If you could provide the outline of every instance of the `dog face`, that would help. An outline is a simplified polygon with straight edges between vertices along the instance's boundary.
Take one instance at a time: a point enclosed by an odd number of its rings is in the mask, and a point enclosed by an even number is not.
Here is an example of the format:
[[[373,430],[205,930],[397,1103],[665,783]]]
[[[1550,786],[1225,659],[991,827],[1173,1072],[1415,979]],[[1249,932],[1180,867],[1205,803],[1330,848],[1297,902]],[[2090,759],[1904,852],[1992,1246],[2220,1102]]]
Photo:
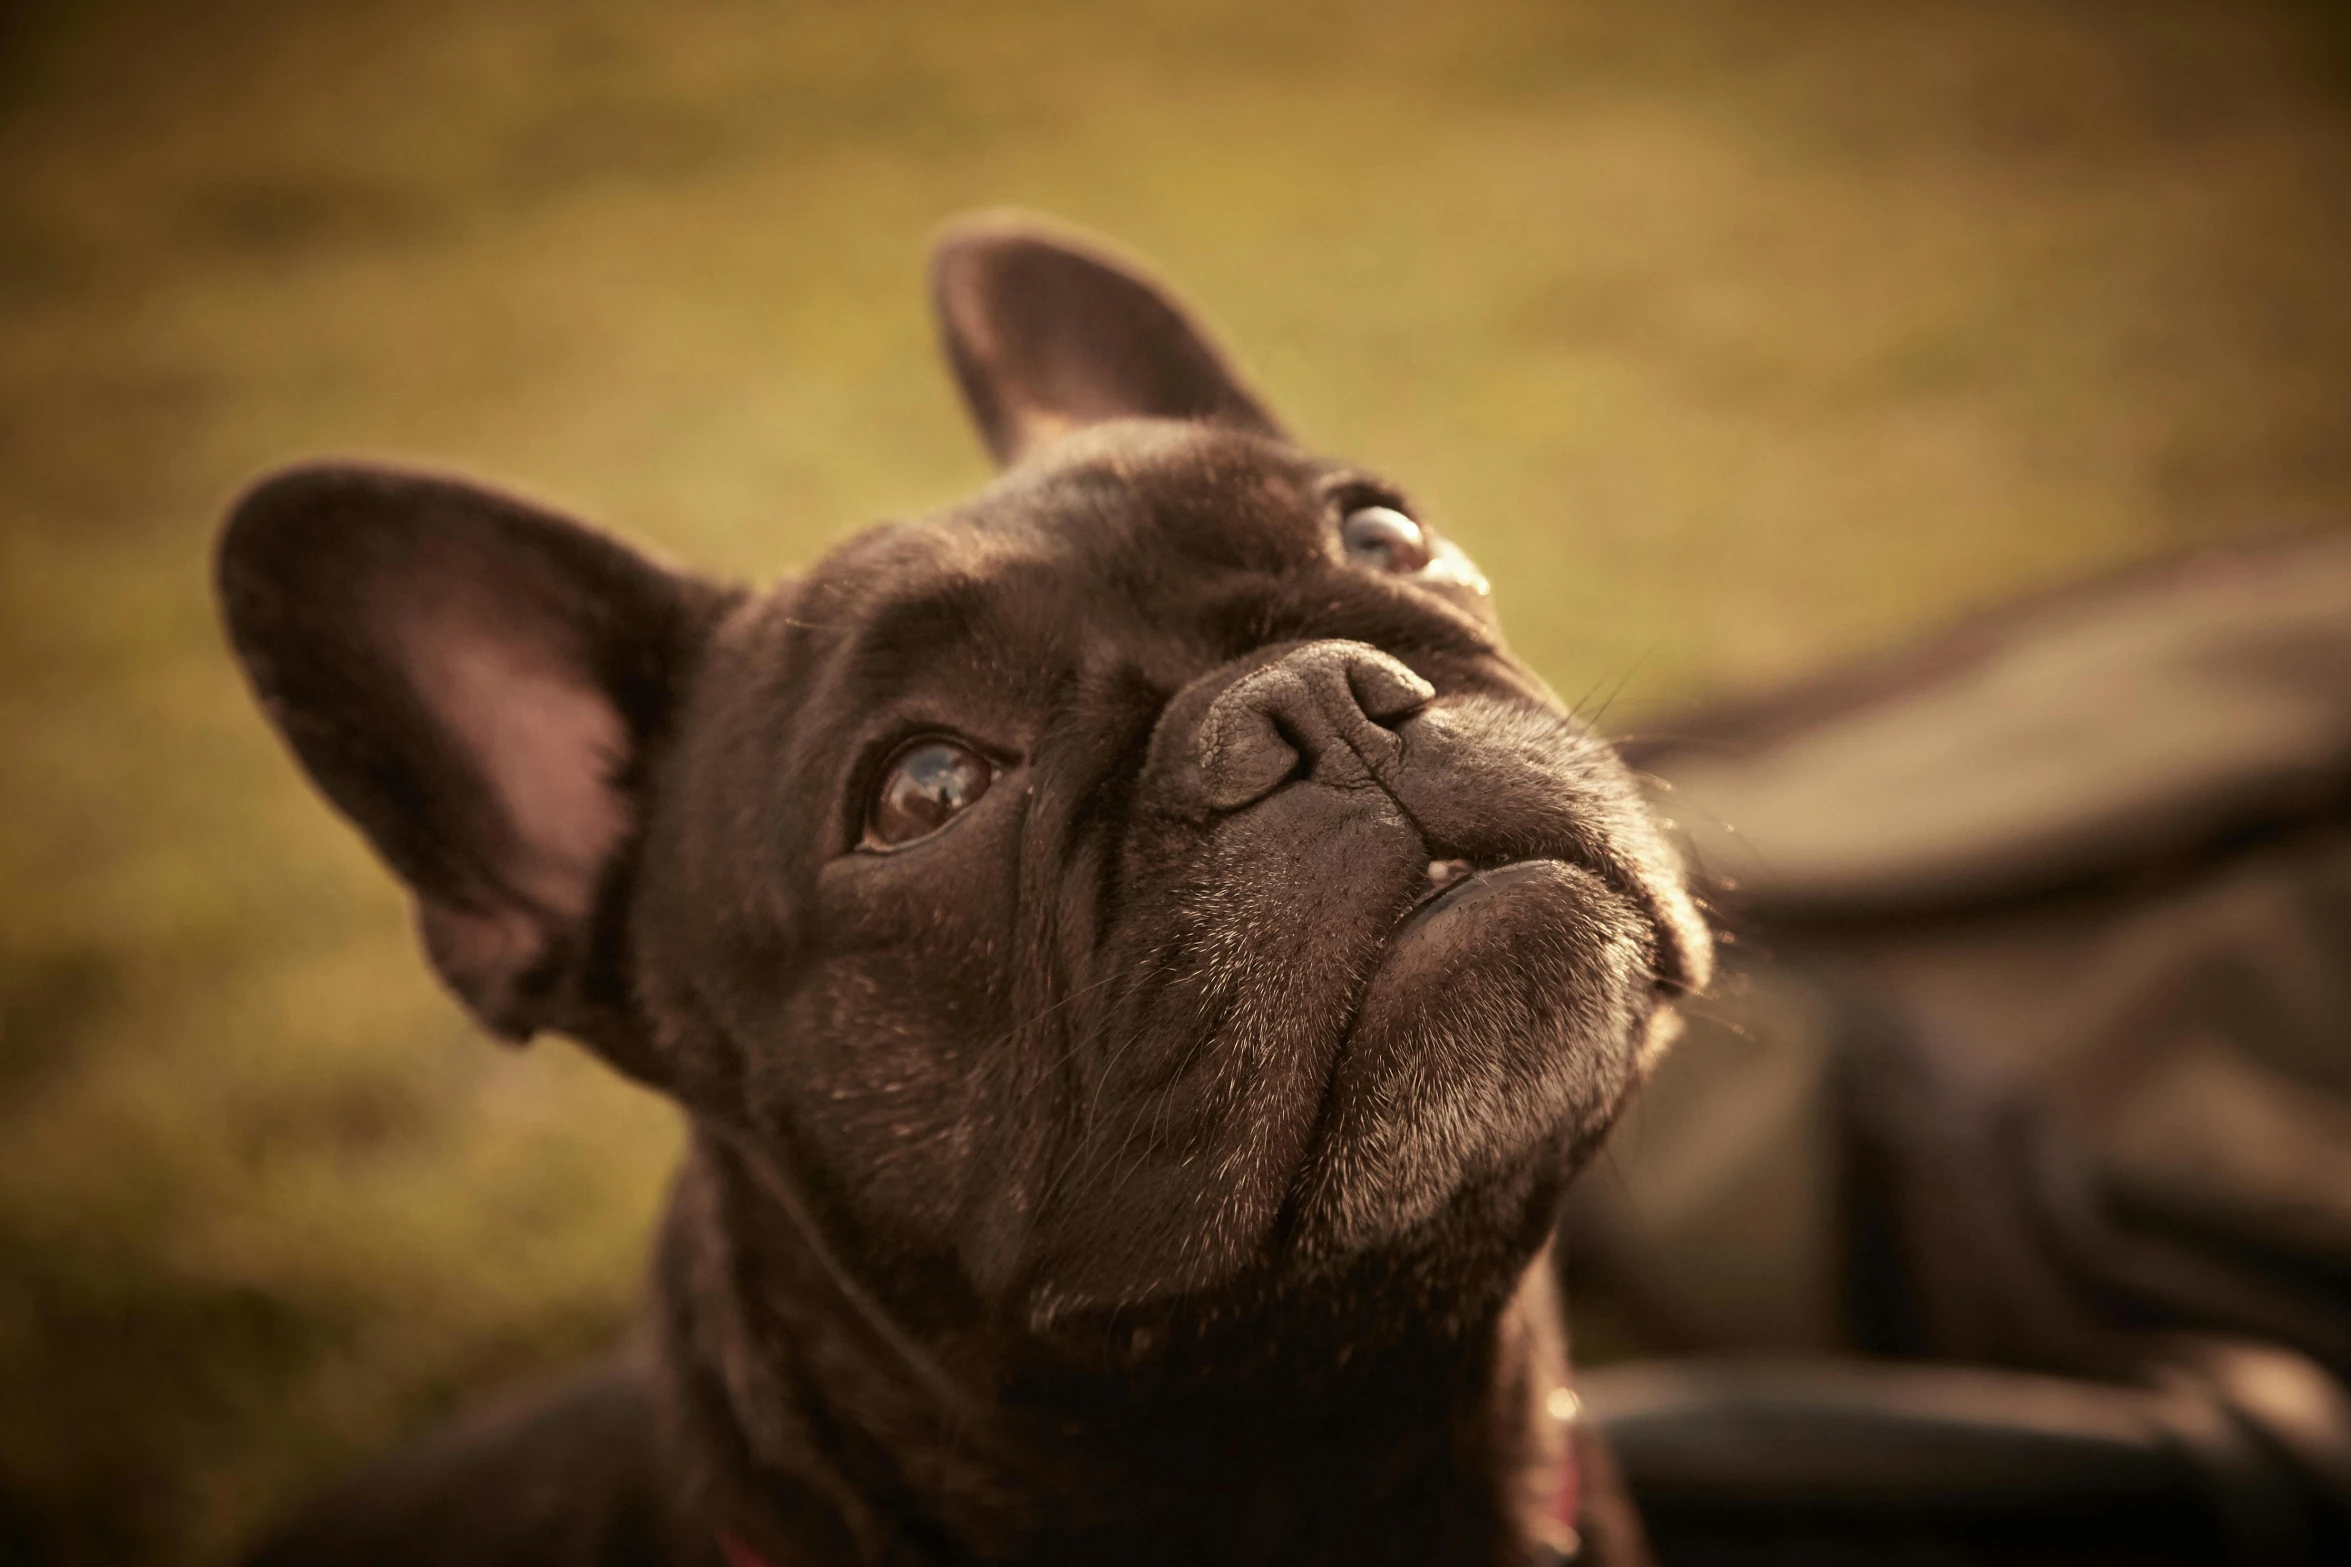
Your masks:
[[[259,486],[231,517],[219,569],[231,633],[264,705],[315,778],[416,892],[426,949],[461,998],[500,1034],[569,1031],[809,1192],[839,1250],[1040,1330],[1093,1315],[1299,1294],[1319,1280],[1415,1275],[1504,1294],[1546,1230],[1559,1189],[1667,1036],[1670,994],[1704,982],[1707,936],[1623,769],[1503,647],[1483,578],[1387,481],[1292,445],[1173,301],[1116,261],[1018,226],[984,222],[950,235],[933,266],[949,357],[1004,477],[942,517],[872,529],[764,596],[711,587],[518,502],[450,482],[355,468],[302,468]]]

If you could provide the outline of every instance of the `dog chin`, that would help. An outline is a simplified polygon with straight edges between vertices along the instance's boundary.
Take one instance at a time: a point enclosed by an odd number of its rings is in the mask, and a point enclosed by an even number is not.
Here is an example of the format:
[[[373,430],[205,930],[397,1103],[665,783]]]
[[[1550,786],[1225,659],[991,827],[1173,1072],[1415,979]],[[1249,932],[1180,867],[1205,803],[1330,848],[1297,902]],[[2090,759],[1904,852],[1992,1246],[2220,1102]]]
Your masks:
[[[1657,1005],[1651,977],[1657,936],[1643,910],[1589,871],[1563,861],[1534,858],[1488,869],[1455,884],[1399,925],[1371,978],[1333,1073],[1326,1115],[1301,1183],[1295,1238],[1306,1258],[1331,1260],[1385,1246],[1430,1221],[1464,1188],[1548,1164],[1563,1178],[1598,1139],[1667,1037],[1671,1012]]]
[[[1657,1004],[1653,972],[1659,937],[1650,915],[1600,875],[1562,859],[1502,863],[1455,881],[1362,946],[1353,1013],[1310,1080],[1251,1093],[1247,1145],[1226,1130],[1223,1144],[1261,1154],[1202,1184],[1202,1160],[1097,1166],[1098,1175],[1067,1183],[1046,1244],[1032,1255],[1019,1291],[1035,1328],[1107,1310],[1181,1310],[1183,1300],[1236,1287],[1286,1289],[1318,1280],[1379,1288],[1362,1270],[1380,1256],[1389,1272],[1442,1252],[1443,1289],[1478,1289],[1522,1264],[1548,1225],[1550,1204],[1666,1039],[1672,1012]],[[1150,1211],[1185,1216],[1181,1227],[1135,1223],[1133,1207],[1098,1212],[1099,1193],[1141,1191],[1157,1178]],[[1296,1125],[1296,1154],[1262,1157],[1268,1131]],[[1107,1127],[1112,1152],[1126,1153],[1134,1140],[1114,1122]],[[1364,855],[1386,839],[1374,832],[1356,851]]]

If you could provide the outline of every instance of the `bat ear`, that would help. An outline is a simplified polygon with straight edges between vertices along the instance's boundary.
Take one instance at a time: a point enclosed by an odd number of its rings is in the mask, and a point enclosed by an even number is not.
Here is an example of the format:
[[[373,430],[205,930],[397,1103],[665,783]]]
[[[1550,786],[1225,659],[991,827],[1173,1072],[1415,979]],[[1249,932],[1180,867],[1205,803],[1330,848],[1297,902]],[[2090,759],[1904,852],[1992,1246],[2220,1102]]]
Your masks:
[[[983,440],[1002,467],[1085,425],[1122,416],[1207,421],[1278,438],[1284,433],[1180,301],[1134,266],[1115,259],[1093,244],[1055,235],[1027,219],[998,213],[964,220],[948,228],[935,246],[931,266],[932,300],[948,359]]]
[[[218,546],[217,583],[230,640],[266,713],[314,781],[416,895],[422,939],[440,975],[488,1029],[516,1041],[546,1027],[577,1034],[642,1076],[650,1070],[613,1026],[625,998],[614,957],[617,878],[642,819],[648,756],[662,741],[684,682],[728,594],[657,565],[605,535],[508,497],[449,480],[360,466],[314,465],[283,472],[260,483],[234,506]]]

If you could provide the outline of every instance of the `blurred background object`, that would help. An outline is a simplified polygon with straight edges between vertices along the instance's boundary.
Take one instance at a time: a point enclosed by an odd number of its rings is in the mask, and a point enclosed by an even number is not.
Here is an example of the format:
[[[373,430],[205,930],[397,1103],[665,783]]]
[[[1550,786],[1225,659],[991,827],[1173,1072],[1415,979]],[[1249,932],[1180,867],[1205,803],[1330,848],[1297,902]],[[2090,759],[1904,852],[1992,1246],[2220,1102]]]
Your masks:
[[[2066,585],[1772,692],[1734,696],[1667,719],[1628,750],[1682,828],[1731,954],[1684,1039],[1612,1134],[1604,1162],[1572,1194],[1566,1251],[1585,1352],[1640,1355],[1585,1381],[1671,1567],[1770,1560],[1839,1563],[2336,1564],[2351,1550],[2351,529],[2205,548]]]
[[[273,462],[321,452],[401,456],[512,484],[713,568],[772,574],[869,519],[940,505],[985,476],[929,344],[919,271],[929,229],[974,205],[1035,206],[1127,241],[1178,277],[1308,439],[1399,475],[1483,564],[1521,648],[1567,696],[1637,740],[1644,711],[1775,681],[2023,591],[2179,548],[2340,526],[2351,513],[2351,32],[2333,5],[2149,0],[1734,0],[1055,4],[215,0],[24,0],[0,13],[0,1140],[0,1561],[214,1562],[283,1502],[487,1387],[566,1364],[623,1329],[675,1132],[665,1112],[555,1042],[506,1053],[473,1036],[416,961],[399,898],[276,751],[221,649],[206,589],[211,532],[234,489]],[[2174,1106],[2235,1069],[2192,1056],[2114,1131],[2116,1156],[2161,1189]],[[1757,1286],[1787,1340],[1834,1338],[1822,1301]],[[1590,1347],[1651,1348],[1662,1317],[1580,1324]],[[2216,1091],[2258,1117],[2271,1102],[2233,1078]]]

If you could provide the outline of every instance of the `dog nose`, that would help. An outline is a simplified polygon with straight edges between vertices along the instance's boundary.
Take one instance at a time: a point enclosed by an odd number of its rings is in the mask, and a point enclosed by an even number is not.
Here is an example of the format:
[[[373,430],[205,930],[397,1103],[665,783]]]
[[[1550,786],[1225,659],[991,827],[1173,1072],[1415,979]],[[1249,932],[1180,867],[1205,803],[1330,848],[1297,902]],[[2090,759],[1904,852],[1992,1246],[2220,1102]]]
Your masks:
[[[1360,641],[1325,640],[1304,644],[1236,680],[1212,702],[1198,729],[1197,753],[1210,807],[1230,811],[1258,800],[1297,774],[1331,784],[1370,783],[1400,756],[1403,742],[1391,726],[1420,709],[1435,695],[1433,687],[1398,660]]]

